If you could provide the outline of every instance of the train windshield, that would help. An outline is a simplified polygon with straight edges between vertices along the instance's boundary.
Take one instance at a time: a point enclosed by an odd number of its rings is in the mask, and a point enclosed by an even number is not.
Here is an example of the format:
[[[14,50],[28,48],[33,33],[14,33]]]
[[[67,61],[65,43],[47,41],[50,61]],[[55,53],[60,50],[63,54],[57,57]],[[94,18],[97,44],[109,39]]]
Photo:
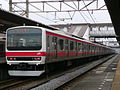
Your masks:
[[[40,50],[42,46],[42,30],[41,29],[31,28],[18,28],[16,29],[12,29],[8,30],[7,35],[7,49],[10,50]]]

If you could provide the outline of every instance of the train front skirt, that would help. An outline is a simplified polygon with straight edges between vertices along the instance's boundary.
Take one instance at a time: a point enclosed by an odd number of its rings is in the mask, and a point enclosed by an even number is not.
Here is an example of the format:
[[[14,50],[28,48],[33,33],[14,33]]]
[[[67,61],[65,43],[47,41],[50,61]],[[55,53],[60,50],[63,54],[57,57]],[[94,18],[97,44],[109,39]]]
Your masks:
[[[10,76],[39,76],[46,71],[43,70],[41,71],[25,71],[13,70],[9,70],[8,72]]]

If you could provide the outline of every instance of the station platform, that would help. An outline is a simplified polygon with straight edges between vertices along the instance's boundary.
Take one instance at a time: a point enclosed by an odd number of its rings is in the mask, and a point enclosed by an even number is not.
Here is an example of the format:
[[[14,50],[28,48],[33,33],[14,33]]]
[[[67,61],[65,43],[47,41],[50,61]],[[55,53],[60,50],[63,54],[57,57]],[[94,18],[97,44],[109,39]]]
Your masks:
[[[67,85],[63,90],[120,90],[120,54],[119,54],[117,55],[116,55],[112,58],[106,62],[102,64],[94,69],[85,74],[84,75],[77,78]]]
[[[112,84],[112,89],[110,90],[120,90],[120,59],[117,65],[117,69],[115,75],[114,80]]]

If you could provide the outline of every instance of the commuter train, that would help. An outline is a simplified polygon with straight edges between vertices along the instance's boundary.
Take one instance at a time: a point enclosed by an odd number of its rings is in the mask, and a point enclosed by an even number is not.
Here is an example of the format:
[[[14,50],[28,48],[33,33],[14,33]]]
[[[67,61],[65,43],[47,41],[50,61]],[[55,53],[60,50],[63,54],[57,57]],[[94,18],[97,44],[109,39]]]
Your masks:
[[[4,38],[0,38],[0,64],[6,63],[5,56],[5,39]]]
[[[9,75],[14,76],[39,76],[43,73],[47,71],[47,70],[48,69],[55,66],[54,64],[64,64],[69,66],[70,65],[77,59],[77,62],[81,62],[82,61],[81,58],[95,57],[109,55],[114,53],[115,52],[114,50],[110,48],[99,44],[93,43],[89,41],[81,39],[81,38],[65,32],[61,30],[52,30],[41,27],[33,26],[17,26],[19,27],[14,27],[7,29],[6,34],[6,39],[7,37],[6,44],[6,60],[10,67],[8,71]],[[47,69],[46,69],[47,66],[50,66]]]

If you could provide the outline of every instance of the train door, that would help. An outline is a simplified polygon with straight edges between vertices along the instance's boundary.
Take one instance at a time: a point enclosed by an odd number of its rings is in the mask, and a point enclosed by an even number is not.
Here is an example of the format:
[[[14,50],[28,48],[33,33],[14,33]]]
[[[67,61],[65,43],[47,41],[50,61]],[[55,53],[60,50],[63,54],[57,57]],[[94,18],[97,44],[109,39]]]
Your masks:
[[[89,57],[91,55],[90,46],[89,44],[88,46],[88,52],[89,56],[88,54]]]
[[[86,44],[84,42],[84,57],[86,57]]]
[[[50,36],[48,35],[46,40],[47,46],[47,57],[49,58],[47,58],[50,63],[52,61],[52,59],[57,58],[57,37]]]
[[[90,56],[89,55],[89,46],[90,45],[86,44],[86,57]]]
[[[81,57],[83,56],[83,44],[82,42],[80,46],[82,47],[80,47]]]
[[[50,52],[51,53],[50,51],[51,49],[50,45],[51,47],[50,42],[51,40],[49,39],[51,39],[49,35],[47,35],[46,42],[47,46],[46,44],[47,57],[47,60],[48,62],[51,56]]]
[[[91,53],[91,45],[89,45],[89,56],[93,55]]]
[[[65,45],[66,57],[70,56],[69,55],[69,40],[67,38],[65,41]]]
[[[83,42],[82,44],[82,57],[84,57],[85,50],[85,46]]]
[[[92,56],[94,56],[94,46],[92,46]]]
[[[66,54],[65,49],[65,42],[64,44],[65,40],[63,38],[59,38],[58,43],[58,48],[59,52],[57,53],[58,55],[59,60],[60,59],[65,57]]]
[[[52,48],[52,58],[55,58],[53,59],[57,58],[57,37],[54,37],[53,35],[52,40],[51,46]]]
[[[57,37],[54,37],[54,48],[55,58],[57,58]]]
[[[70,46],[69,57],[74,58],[75,54],[76,55],[75,51],[75,47],[74,43],[75,45],[74,41],[70,40]]]
[[[3,64],[3,60],[5,63],[5,41],[0,41],[0,64],[2,62]]]
[[[89,56],[88,51],[88,44],[84,45],[86,46],[86,49],[85,54],[87,58]]]
[[[76,55],[77,57],[78,53],[77,41],[75,41],[75,50]]]
[[[81,57],[82,53],[82,43],[79,42],[77,47],[78,49],[78,57]]]
[[[79,57],[82,57],[83,55],[83,47],[82,43],[79,42],[78,45],[78,53]]]

